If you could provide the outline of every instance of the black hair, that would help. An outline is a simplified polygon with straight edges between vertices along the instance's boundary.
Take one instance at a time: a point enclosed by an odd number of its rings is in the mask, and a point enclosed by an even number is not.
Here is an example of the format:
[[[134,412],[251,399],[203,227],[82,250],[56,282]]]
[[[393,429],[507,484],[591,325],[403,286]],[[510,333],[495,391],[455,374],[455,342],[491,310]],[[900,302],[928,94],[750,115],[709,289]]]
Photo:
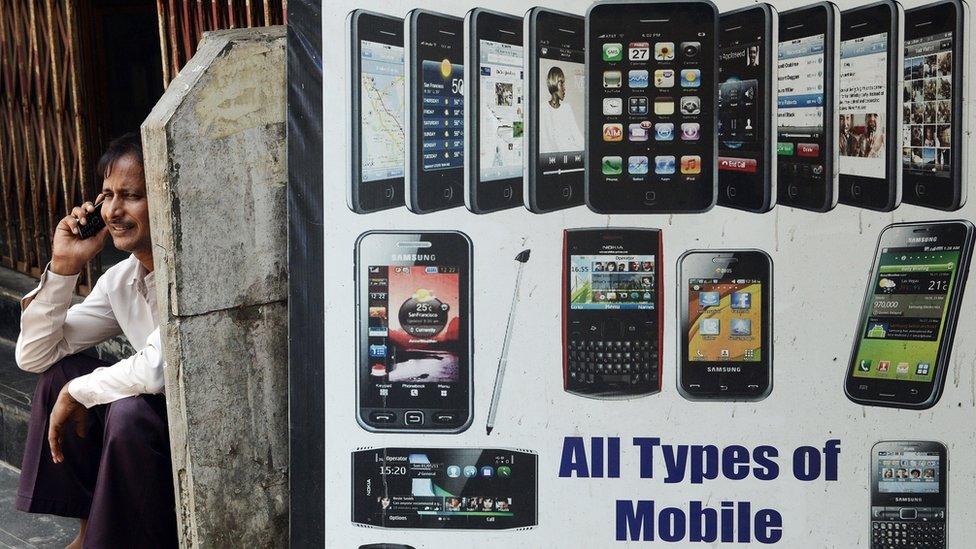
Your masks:
[[[128,132],[110,141],[105,152],[101,156],[97,164],[97,173],[100,177],[105,178],[109,177],[112,169],[118,160],[128,154],[132,154],[141,165],[144,165],[142,144],[139,132]]]

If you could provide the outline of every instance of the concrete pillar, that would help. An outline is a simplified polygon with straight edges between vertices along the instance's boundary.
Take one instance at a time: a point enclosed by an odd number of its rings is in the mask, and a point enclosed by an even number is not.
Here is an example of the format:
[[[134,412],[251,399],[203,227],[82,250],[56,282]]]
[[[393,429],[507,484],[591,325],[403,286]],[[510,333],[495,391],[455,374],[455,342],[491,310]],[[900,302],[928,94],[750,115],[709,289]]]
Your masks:
[[[287,291],[285,100],[285,27],[208,32],[195,55],[174,80],[142,126],[163,347],[167,362],[166,390],[180,532],[181,547],[285,547],[288,542]]]

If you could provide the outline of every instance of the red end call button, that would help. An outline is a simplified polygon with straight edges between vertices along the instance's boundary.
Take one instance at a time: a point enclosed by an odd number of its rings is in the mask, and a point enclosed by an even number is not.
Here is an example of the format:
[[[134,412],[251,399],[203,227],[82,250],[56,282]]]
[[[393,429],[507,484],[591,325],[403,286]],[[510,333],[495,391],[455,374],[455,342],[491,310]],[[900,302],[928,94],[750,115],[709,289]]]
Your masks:
[[[724,170],[751,173],[756,173],[757,169],[757,161],[753,159],[728,157],[719,157],[719,169]]]
[[[820,148],[818,144],[803,143],[799,143],[797,146],[797,155],[803,157],[813,157],[815,158],[819,156]]]

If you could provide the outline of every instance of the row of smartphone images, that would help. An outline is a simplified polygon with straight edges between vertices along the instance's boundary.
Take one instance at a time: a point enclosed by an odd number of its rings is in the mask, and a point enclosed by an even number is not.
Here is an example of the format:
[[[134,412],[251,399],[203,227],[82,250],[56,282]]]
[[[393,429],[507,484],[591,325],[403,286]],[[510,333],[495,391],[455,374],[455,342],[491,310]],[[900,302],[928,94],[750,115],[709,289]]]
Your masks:
[[[469,448],[369,448],[352,452],[352,522],[358,525],[380,528],[492,529],[501,530],[532,527],[538,525],[537,468],[538,455],[527,450]],[[947,447],[942,443],[930,441],[881,441],[872,446],[870,465],[870,548],[947,549],[947,514],[949,465]],[[732,529],[700,524],[699,535],[704,532],[707,539],[689,541],[729,542]],[[672,527],[672,520],[654,520],[642,520],[645,526],[661,523],[663,529]],[[690,513],[685,524],[709,520],[701,514]],[[360,548],[403,548],[399,545],[367,545]],[[669,530],[668,542],[686,537]],[[738,516],[738,524],[750,524],[750,518]],[[749,455],[748,448],[729,446],[741,451],[740,455]],[[759,468],[766,466],[757,460],[754,465]],[[662,508],[661,518],[668,516]],[[723,515],[727,504],[722,501]]]
[[[473,291],[472,242],[458,231],[372,231],[362,234],[356,242],[357,420],[364,429],[375,432],[460,433],[473,423]],[[857,404],[925,410],[938,402],[943,391],[974,243],[973,224],[962,220],[891,224],[881,232],[855,333],[845,384],[846,396]],[[662,388],[664,323],[663,238],[658,228],[601,228],[564,230],[561,275],[561,356],[563,389],[573,395],[602,399],[626,399],[658,393]],[[677,389],[686,399],[716,401],[761,401],[773,388],[773,270],[770,256],[759,250],[688,250],[677,263]],[[534,324],[514,322],[521,271],[528,256],[523,252],[517,259],[516,289],[507,294],[512,304],[498,369],[502,373],[511,336]],[[498,375],[486,426],[490,435],[501,389]]]
[[[474,214],[521,206],[539,214],[584,203],[598,214],[704,212],[717,204],[761,214],[779,204],[821,212],[831,210],[837,203],[888,212],[903,202],[945,210],[959,209],[966,200],[965,152],[971,130],[967,106],[968,8],[961,0],[946,0],[904,12],[896,1],[886,0],[841,12],[828,1],[780,13],[766,3],[720,14],[709,0],[642,1],[613,0],[592,5],[585,17],[533,7],[522,18],[475,7],[463,19],[415,8],[403,19],[356,9],[348,16],[348,206],[359,214],[405,205],[418,214],[464,205]]]

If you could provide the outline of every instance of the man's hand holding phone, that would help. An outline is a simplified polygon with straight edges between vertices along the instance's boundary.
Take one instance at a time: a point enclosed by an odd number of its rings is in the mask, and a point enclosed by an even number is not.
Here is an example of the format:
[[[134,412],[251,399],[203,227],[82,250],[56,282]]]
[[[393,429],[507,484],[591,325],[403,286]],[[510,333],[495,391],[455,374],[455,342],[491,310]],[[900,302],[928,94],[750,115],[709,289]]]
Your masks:
[[[92,215],[96,210],[96,205],[101,203],[103,195],[99,194],[96,198],[95,204],[88,202],[76,207],[60,221],[56,228],[53,241],[51,267],[54,273],[65,276],[70,276],[80,273],[84,266],[101,251],[104,245],[107,226],[103,226],[93,238],[83,238],[81,229],[87,224],[92,222]],[[96,215],[101,215],[99,210]]]

